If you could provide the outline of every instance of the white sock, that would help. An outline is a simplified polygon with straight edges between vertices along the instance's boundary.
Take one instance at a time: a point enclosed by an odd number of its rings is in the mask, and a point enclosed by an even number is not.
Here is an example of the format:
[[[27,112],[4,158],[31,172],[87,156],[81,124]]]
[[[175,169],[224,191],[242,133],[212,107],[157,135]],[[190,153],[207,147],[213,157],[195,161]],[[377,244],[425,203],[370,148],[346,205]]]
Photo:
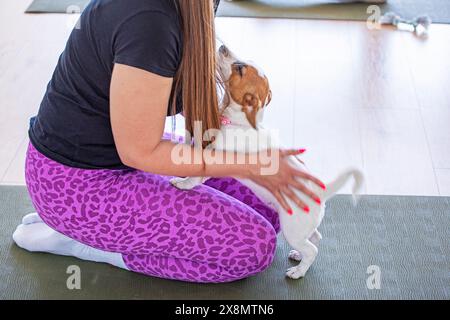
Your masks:
[[[22,222],[22,224],[26,225],[33,224],[39,222],[43,222],[43,221],[37,213],[31,213],[23,217]]]
[[[93,248],[70,238],[52,229],[44,223],[37,213],[33,213],[24,217],[21,225],[19,225],[13,235],[14,242],[20,247],[31,252],[44,252],[59,255],[76,257],[83,260],[110,264],[120,268],[128,270],[120,253],[108,252]]]

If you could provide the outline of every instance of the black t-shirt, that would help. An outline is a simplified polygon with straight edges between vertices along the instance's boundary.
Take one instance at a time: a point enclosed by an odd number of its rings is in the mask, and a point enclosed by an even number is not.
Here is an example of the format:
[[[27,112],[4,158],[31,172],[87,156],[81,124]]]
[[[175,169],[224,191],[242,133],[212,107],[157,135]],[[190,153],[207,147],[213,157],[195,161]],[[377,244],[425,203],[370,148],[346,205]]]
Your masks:
[[[72,32],[66,47],[59,60],[40,107],[38,115],[29,132],[31,142],[41,153],[58,162],[73,167],[91,169],[119,169],[126,168],[121,161],[114,142],[110,120],[109,90],[114,62],[136,67],[166,77],[174,77],[181,62],[182,36],[179,16],[172,0],[93,0],[82,13],[79,23]],[[181,111],[180,97],[178,97],[177,113]],[[168,115],[171,108],[169,102]]]

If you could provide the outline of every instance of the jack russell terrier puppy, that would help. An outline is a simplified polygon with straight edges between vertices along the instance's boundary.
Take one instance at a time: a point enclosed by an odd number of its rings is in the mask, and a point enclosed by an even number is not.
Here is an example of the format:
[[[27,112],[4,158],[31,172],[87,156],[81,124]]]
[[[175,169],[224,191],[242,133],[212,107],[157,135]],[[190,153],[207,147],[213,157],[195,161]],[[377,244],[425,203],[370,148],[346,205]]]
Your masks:
[[[224,151],[246,153],[254,153],[265,150],[280,149],[268,132],[262,128],[261,123],[265,106],[269,105],[271,98],[271,93],[268,80],[260,68],[250,62],[244,62],[240,60],[225,46],[220,46],[218,57],[219,71],[224,78],[228,105],[222,107],[222,126],[214,141],[207,148]],[[293,215],[288,215],[273,195],[266,189],[249,180],[239,179],[242,183],[248,187],[264,202],[276,210],[279,214],[282,231],[286,240],[293,249],[290,253],[288,258],[301,262],[296,266],[288,269],[286,274],[289,278],[298,279],[304,276],[314,261],[318,253],[318,246],[322,237],[317,229],[321,224],[325,211],[325,202],[329,199],[353,177],[355,181],[353,192],[354,197],[361,190],[364,178],[361,172],[357,170],[352,169],[345,172],[327,186],[325,190],[312,183],[306,183],[307,187],[318,195],[322,201],[315,201],[298,190],[293,190],[299,199],[303,200],[310,208],[309,214],[288,198],[287,202],[293,210]],[[176,188],[188,190],[204,182],[209,178],[193,177],[186,178],[174,178],[171,182]],[[297,158],[293,156],[287,159],[292,166],[307,172],[306,166]],[[226,136],[234,138],[226,140]],[[241,139],[240,134],[246,134]],[[237,134],[240,139],[235,139]],[[240,141],[236,145],[236,140]]]

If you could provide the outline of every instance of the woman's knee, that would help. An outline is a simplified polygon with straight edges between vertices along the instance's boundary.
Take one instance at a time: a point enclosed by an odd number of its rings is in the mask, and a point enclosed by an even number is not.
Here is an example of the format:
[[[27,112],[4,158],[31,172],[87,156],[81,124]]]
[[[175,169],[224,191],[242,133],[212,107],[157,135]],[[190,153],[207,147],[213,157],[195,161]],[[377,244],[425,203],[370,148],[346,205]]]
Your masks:
[[[258,227],[257,235],[258,239],[257,243],[258,247],[255,258],[252,262],[254,262],[253,268],[255,273],[261,272],[267,269],[271,265],[274,260],[277,242],[277,232],[272,225],[268,224],[263,228]]]
[[[249,277],[265,270],[272,264],[275,254],[277,239],[277,233],[271,224],[259,216],[251,219],[250,223],[243,223],[239,225],[239,231],[236,233],[240,240],[237,244],[231,245],[227,250],[233,251],[229,258],[223,260],[223,266],[227,269],[231,276],[235,276],[237,279]]]
[[[241,241],[245,244],[237,248],[233,247],[229,247],[225,248],[225,252],[232,252],[229,257],[222,257],[223,259],[215,264],[217,272],[215,277],[205,282],[218,283],[224,283],[238,281],[258,274],[266,270],[271,265],[274,260],[277,240],[277,234],[272,226],[267,221],[265,227],[258,226],[254,236],[245,238]]]

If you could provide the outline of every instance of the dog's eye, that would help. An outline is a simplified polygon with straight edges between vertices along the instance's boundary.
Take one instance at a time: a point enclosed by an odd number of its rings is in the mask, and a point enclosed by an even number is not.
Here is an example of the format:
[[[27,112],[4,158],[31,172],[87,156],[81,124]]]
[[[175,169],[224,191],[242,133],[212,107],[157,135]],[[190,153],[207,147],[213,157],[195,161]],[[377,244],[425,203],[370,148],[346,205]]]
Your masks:
[[[237,62],[233,64],[236,70],[242,78],[243,74],[243,70],[248,66],[244,63],[241,62]]]

